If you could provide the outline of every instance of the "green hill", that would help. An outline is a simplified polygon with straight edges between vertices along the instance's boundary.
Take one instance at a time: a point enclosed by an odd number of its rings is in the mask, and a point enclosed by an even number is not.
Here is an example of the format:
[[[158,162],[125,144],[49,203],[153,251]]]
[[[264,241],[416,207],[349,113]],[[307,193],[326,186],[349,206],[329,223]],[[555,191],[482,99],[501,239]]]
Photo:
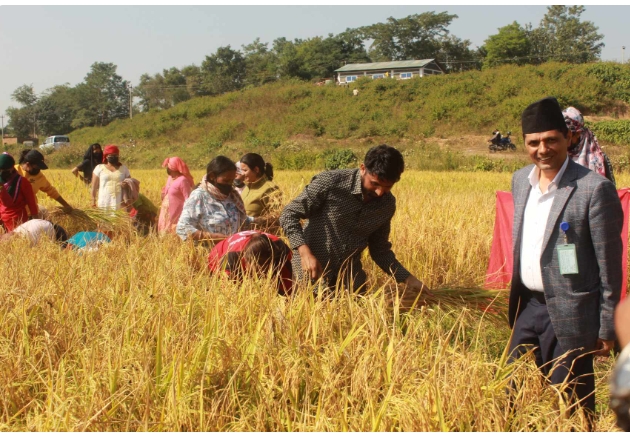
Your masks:
[[[549,63],[538,66],[507,66],[485,70],[419,78],[403,81],[361,79],[349,88],[334,85],[318,86],[298,81],[280,82],[214,97],[197,98],[163,111],[152,111],[135,115],[133,119],[118,120],[102,128],[87,128],[71,133],[72,146],[48,156],[53,166],[69,166],[78,162],[85,148],[92,142],[111,143],[123,146],[121,158],[134,167],[157,167],[167,155],[180,155],[194,168],[202,168],[214,155],[223,154],[236,158],[248,151],[257,151],[276,164],[277,168],[323,168],[327,162],[343,160],[347,154],[334,153],[340,149],[352,149],[359,158],[369,146],[383,142],[395,144],[403,149],[411,167],[441,169],[511,169],[525,162],[520,157],[494,162],[483,155],[467,156],[462,152],[441,148],[435,140],[474,135],[489,138],[492,129],[511,130],[516,141],[520,143],[520,113],[530,102],[548,95],[555,95],[563,106],[574,105],[586,115],[609,116],[612,120],[593,124],[598,136],[606,142],[622,144],[630,143],[630,121],[614,119],[624,118],[630,100],[630,66],[608,63],[578,65]],[[356,97],[352,92],[355,87],[360,91]],[[485,150],[482,140],[478,149]]]

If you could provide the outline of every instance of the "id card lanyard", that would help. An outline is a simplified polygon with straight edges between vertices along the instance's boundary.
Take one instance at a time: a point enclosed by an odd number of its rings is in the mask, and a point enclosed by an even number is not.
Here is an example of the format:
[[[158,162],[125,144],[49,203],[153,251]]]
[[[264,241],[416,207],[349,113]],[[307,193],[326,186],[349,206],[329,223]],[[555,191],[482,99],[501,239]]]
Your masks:
[[[561,275],[573,275],[579,273],[577,259],[575,244],[569,244],[568,241],[567,233],[570,227],[569,222],[561,222],[560,227],[564,234],[564,244],[556,246],[560,271]]]

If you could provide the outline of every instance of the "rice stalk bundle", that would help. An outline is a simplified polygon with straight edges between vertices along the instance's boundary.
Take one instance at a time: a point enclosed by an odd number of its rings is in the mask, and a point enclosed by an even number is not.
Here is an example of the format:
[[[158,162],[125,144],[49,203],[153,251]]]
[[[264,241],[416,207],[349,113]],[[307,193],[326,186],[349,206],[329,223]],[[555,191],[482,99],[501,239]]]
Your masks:
[[[106,231],[110,231],[118,233],[125,233],[131,230],[130,218],[127,213],[123,210],[114,211],[97,208],[86,208],[84,209],[74,208],[68,211],[61,207],[55,207],[44,212],[44,218],[62,227],[69,233],[76,233],[82,231],[91,231],[95,230]]]
[[[388,290],[386,294],[392,306],[397,302],[401,311],[407,311],[424,306],[431,307],[429,306],[438,305],[444,310],[460,310],[464,308],[494,317],[501,320],[504,319],[508,310],[508,291],[502,291],[488,290],[477,287],[469,287],[441,286],[434,289],[420,292],[401,285],[393,290]]]

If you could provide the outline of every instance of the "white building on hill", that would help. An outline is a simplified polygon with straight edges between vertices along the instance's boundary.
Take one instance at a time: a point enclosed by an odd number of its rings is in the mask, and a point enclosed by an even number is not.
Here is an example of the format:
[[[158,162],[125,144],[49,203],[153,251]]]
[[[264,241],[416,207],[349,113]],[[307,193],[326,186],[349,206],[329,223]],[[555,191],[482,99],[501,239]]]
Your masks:
[[[370,77],[373,79],[385,78],[408,79],[415,77],[422,77],[427,75],[440,74],[444,74],[444,70],[435,59],[424,59],[422,60],[414,60],[366,63],[348,64],[336,70],[337,76],[337,84],[345,85],[356,80],[361,77]]]

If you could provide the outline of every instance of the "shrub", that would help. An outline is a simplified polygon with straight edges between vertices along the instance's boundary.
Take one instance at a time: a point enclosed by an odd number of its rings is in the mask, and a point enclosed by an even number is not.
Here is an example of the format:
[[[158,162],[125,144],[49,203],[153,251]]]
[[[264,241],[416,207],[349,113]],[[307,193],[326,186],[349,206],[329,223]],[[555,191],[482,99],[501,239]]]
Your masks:
[[[603,121],[595,123],[587,123],[587,126],[594,132],[598,139],[617,144],[630,144],[630,121],[626,120],[618,120],[616,121]]]
[[[330,170],[348,168],[352,166],[356,165],[358,159],[352,150],[348,149],[341,149],[337,150],[324,152],[325,158],[325,169]]]

